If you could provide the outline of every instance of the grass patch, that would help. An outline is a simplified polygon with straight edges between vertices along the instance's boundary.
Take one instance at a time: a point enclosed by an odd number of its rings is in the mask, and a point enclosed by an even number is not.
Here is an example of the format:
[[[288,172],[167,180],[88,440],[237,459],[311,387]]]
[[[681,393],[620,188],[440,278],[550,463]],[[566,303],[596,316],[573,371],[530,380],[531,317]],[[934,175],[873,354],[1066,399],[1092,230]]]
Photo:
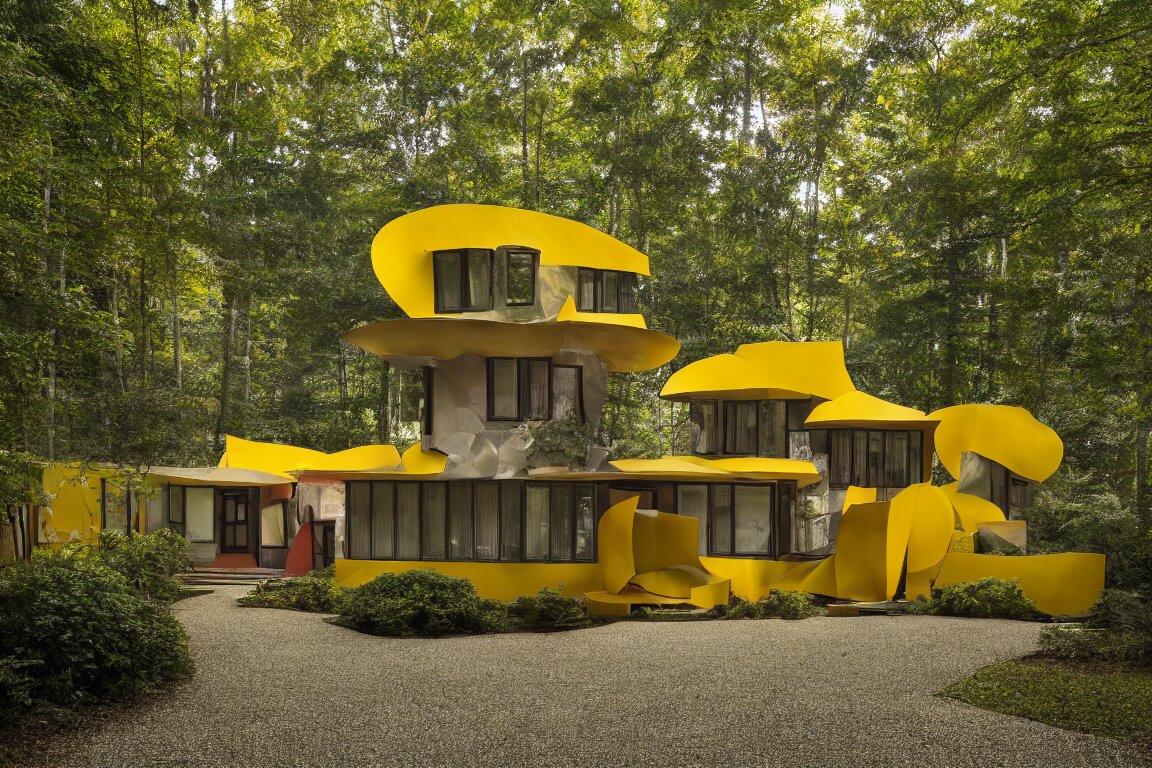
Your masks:
[[[1146,752],[1152,747],[1152,672],[1127,666],[1084,665],[1065,661],[1031,658],[990,666],[963,680],[944,688],[938,693],[984,709],[1026,718],[1058,727],[1130,742]]]

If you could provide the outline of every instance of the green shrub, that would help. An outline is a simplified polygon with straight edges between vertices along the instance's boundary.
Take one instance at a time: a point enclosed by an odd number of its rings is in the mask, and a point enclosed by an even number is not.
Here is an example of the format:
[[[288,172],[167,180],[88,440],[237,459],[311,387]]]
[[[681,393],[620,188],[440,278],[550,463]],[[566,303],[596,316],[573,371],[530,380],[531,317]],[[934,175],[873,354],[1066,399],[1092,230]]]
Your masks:
[[[515,627],[519,629],[536,632],[543,632],[565,630],[586,627],[592,623],[584,604],[579,600],[567,597],[551,589],[543,588],[535,596],[518,598],[508,605],[507,611]]]
[[[403,637],[427,637],[464,634],[475,634],[500,631],[504,628],[504,605],[498,601],[484,600],[477,596],[471,582],[425,570],[413,570],[397,574],[384,574],[359,587],[347,591],[341,606],[341,624],[372,634]]]
[[[1043,628],[1039,639],[1040,655],[1053,658],[1085,662],[1101,661],[1106,662],[1125,662],[1133,655],[1134,637],[1128,632],[1118,632],[1079,626],[1056,625]]]
[[[1036,620],[1044,617],[1036,608],[1034,602],[1023,594],[1018,582],[988,577],[976,581],[955,584],[933,589],[929,609],[932,614],[974,618],[993,618],[1027,620]]]
[[[1120,662],[1144,666],[1152,664],[1152,607],[1147,599],[1137,593],[1119,590],[1105,590],[1098,600],[1084,628],[1055,627],[1046,629],[1041,635],[1041,654],[1050,657],[1083,661]]]
[[[137,593],[122,575],[108,567],[103,559],[71,546],[55,552],[37,552],[30,562],[14,564],[0,571],[0,601],[5,615],[0,624],[0,711],[9,717],[30,710],[70,709],[90,702],[127,700],[162,683],[188,675],[192,666],[185,633],[167,605]]]
[[[738,599],[719,616],[729,619],[760,619],[777,618],[794,620],[818,615],[820,611],[812,594],[804,592],[777,590],[771,590],[768,595],[753,602]]]
[[[294,578],[268,580],[258,583],[253,591],[237,600],[240,605],[252,607],[278,608],[321,613],[339,613],[345,591],[336,586],[333,578],[314,575],[321,571],[314,571],[308,575]]]
[[[110,568],[124,576],[130,587],[140,595],[171,603],[181,594],[182,585],[173,575],[189,569],[188,540],[169,529],[163,528],[149,534],[129,534],[116,530],[105,530],[100,533],[99,547],[93,555]]]

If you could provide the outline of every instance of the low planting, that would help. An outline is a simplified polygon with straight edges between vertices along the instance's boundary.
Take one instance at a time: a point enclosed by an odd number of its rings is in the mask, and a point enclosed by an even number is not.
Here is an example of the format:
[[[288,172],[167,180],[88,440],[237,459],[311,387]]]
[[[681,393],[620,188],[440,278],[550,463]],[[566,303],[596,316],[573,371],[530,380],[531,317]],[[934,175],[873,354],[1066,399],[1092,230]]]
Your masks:
[[[192,669],[186,634],[166,602],[176,596],[167,586],[163,553],[178,542],[133,536],[147,541],[116,542],[115,551],[107,553],[69,546],[57,551],[37,551],[31,561],[13,564],[0,571],[0,601],[5,615],[0,625],[0,720],[11,722],[29,713],[59,713],[92,703],[124,701],[189,674]]]
[[[427,637],[498,632],[505,628],[505,611],[503,603],[478,597],[470,580],[450,577],[428,570],[413,570],[396,574],[384,574],[363,585],[349,590],[343,598],[338,623],[370,634],[399,637]]]
[[[1152,667],[1152,602],[1138,593],[1119,590],[1106,590],[1100,597],[1087,621],[1082,625],[1062,625],[1045,628],[1040,639],[1041,655],[1050,658],[1085,663],[1117,664],[1138,667]]]
[[[173,602],[183,594],[183,586],[174,575],[189,569],[188,541],[172,530],[164,528],[146,535],[128,534],[122,531],[106,530],[100,533],[99,546],[92,554],[113,570],[123,575],[130,587],[139,594],[165,602]]]
[[[540,632],[547,632],[581,628],[591,626],[592,622],[583,601],[565,596],[551,589],[543,588],[534,596],[517,598],[506,607],[510,627],[525,631]]]
[[[1023,594],[1018,582],[990,577],[973,582],[960,583],[933,589],[931,600],[919,600],[914,606],[917,613],[972,618],[990,618],[1024,620],[1040,620],[1046,617],[1036,607],[1033,601]]]
[[[752,602],[737,598],[726,610],[715,612],[720,616],[727,619],[767,619],[774,618],[794,620],[807,618],[818,615],[822,612],[813,595],[805,592],[778,590],[771,590],[768,595]]]
[[[237,600],[240,605],[251,607],[278,608],[321,613],[339,613],[343,602],[345,591],[336,586],[333,578],[317,571],[302,577],[270,580],[258,583],[253,591]]]

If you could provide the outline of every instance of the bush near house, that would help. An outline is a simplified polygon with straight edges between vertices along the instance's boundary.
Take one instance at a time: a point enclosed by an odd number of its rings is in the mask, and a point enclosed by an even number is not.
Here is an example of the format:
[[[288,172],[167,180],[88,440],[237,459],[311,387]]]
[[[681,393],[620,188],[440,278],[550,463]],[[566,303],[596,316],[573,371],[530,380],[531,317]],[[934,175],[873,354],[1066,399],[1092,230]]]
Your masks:
[[[70,710],[79,706],[104,701],[122,701],[189,674],[193,668],[186,634],[166,603],[153,598],[139,587],[139,583],[159,583],[159,571],[149,573],[146,564],[162,561],[121,552],[120,566],[131,561],[133,571],[139,566],[140,581],[136,585],[110,566],[104,557],[75,546],[52,552],[39,550],[29,562],[15,564],[0,571],[0,603],[4,608],[4,619],[0,624],[0,720],[11,721],[25,713]],[[166,546],[144,541],[144,551]]]
[[[344,599],[344,590],[336,586],[334,577],[321,571],[314,571],[304,576],[292,578],[270,580],[258,583],[253,591],[237,599],[240,605],[251,607],[278,608],[321,613],[339,613]]]
[[[539,632],[559,631],[586,627],[591,625],[592,621],[582,600],[567,597],[554,590],[543,588],[535,596],[518,598],[510,603],[506,608],[512,627],[526,631]]]
[[[1018,582],[989,577],[973,582],[960,583],[933,589],[931,600],[918,602],[916,612],[940,615],[973,618],[991,618],[1025,620],[1041,620],[1045,616],[1037,610],[1034,602],[1023,594]]]
[[[190,568],[188,540],[169,529],[163,528],[146,535],[129,535],[123,531],[105,530],[100,533],[99,548],[92,554],[110,568],[124,576],[130,587],[140,595],[169,603],[177,599],[183,591],[183,587],[175,575]]]
[[[771,590],[768,595],[754,602],[745,601],[739,599],[723,613],[723,617],[729,619],[764,619],[775,618],[795,620],[811,617],[820,614],[820,608],[816,605],[814,596],[808,593],[782,590]]]
[[[477,596],[471,581],[447,576],[426,570],[415,570],[396,574],[384,574],[365,584],[347,591],[341,606],[339,624],[371,634],[401,637],[429,637],[496,632],[505,630],[505,608],[499,601],[482,599]]]
[[[1088,663],[1099,662],[1147,667],[1152,665],[1152,602],[1138,593],[1121,590],[1105,590],[1095,605],[1089,618],[1082,627],[1064,625],[1045,628],[1040,638],[1041,656]]]

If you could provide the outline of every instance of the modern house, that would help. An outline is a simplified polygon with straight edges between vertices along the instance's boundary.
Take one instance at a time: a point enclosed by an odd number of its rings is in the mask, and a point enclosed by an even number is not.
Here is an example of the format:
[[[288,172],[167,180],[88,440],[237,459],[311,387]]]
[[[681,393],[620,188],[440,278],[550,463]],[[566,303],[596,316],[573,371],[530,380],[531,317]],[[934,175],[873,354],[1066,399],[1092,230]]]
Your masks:
[[[380,230],[372,245],[373,266],[380,283],[407,317],[352,329],[343,338],[403,369],[419,370],[423,388],[419,441],[401,453],[390,446],[366,446],[332,454],[230,438],[219,468],[153,468],[147,477],[160,491],[144,502],[109,483],[68,488],[68,469],[54,468],[44,477],[57,519],[78,500],[89,508],[90,527],[177,527],[188,536],[201,563],[236,554],[264,567],[335,562],[338,583],[354,587],[382,573],[427,568],[471,579],[483,596],[508,599],[549,587],[588,597],[591,608],[611,614],[641,604],[715,605],[734,595],[753,600],[773,589],[800,589],[843,599],[878,601],[924,594],[933,586],[993,575],[1015,579],[1050,614],[1087,610],[1103,586],[1104,556],[1087,554],[1024,555],[1026,524],[1013,514],[1028,503],[1032,487],[1054,473],[1063,455],[1059,437],[1021,408],[967,404],[926,414],[857,391],[838,342],[763,342],[685,365],[668,378],[660,397],[688,405],[693,427],[691,454],[653,459],[614,458],[596,442],[609,374],[653,370],[675,359],[680,345],[671,337],[648,328],[637,308],[637,289],[650,270],[647,256],[598,230],[560,217],[496,206],[446,205],[403,215]],[[935,457],[957,481],[939,488],[930,484]]]

